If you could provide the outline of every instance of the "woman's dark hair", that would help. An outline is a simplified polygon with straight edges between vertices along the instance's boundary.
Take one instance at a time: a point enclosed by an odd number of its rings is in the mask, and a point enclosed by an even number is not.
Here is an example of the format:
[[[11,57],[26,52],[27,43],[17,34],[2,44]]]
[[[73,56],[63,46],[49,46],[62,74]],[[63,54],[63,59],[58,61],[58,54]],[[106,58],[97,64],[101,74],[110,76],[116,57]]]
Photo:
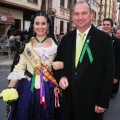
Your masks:
[[[32,17],[29,29],[29,33],[28,38],[26,42],[29,42],[31,38],[31,37],[35,36],[34,30],[33,29],[34,21],[37,16],[42,16],[46,18],[47,22],[48,24],[49,22],[49,30],[48,28],[49,34],[47,36],[52,38],[56,44],[56,42],[55,37],[53,33],[51,20],[50,19],[46,13],[43,11],[41,10],[39,11]]]
[[[37,16],[44,16],[46,18],[47,22],[48,24],[49,22],[49,30],[48,28],[49,34],[47,36],[52,38],[54,42],[58,45],[57,40],[56,42],[55,37],[53,33],[51,20],[50,19],[47,14],[43,11],[39,11],[32,17],[31,21],[28,33],[28,37],[26,41],[25,39],[25,42],[22,43],[19,48],[17,52],[13,61],[13,63],[11,67],[11,70],[12,72],[15,66],[19,61],[20,56],[19,56],[24,50],[26,42],[27,43],[30,41],[31,37],[35,36],[33,29],[34,21]]]

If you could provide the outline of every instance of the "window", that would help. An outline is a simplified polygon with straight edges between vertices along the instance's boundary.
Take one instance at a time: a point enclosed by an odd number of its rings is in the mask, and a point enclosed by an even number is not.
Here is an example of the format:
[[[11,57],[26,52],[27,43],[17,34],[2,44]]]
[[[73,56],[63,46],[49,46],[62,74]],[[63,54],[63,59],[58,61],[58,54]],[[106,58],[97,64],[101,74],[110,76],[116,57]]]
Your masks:
[[[63,29],[64,23],[63,21],[60,21],[60,33],[63,33]]]
[[[26,0],[29,2],[33,3],[38,4],[38,0]]]
[[[42,5],[46,5],[46,1],[44,0],[42,0]]]
[[[46,13],[46,0],[42,0],[41,10],[45,11]]]
[[[69,10],[70,8],[70,4],[69,0],[68,0],[67,7]]]
[[[71,23],[67,22],[67,33],[70,32],[70,24]]]
[[[64,7],[64,0],[60,0],[60,6]]]
[[[78,2],[76,1],[78,0],[74,0],[74,3]]]
[[[1,38],[1,33],[4,33],[4,24],[0,24],[0,36]]]

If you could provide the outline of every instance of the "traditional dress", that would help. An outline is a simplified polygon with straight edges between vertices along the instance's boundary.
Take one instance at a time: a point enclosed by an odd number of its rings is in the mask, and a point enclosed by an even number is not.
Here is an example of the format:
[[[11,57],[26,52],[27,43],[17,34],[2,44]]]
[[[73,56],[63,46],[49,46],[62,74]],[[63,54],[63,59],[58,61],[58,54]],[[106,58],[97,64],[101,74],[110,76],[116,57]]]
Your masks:
[[[59,106],[60,104],[58,101],[58,96],[55,97],[54,92],[54,88],[59,85],[57,85],[56,81],[53,76],[51,70],[52,70],[51,66],[51,62],[53,61],[57,51],[57,46],[54,42],[52,39],[52,46],[48,48],[45,48],[41,46],[37,48],[32,48],[32,43],[30,42],[26,44],[24,51],[21,55],[20,53],[20,59],[18,63],[10,74],[9,73],[8,79],[15,80],[19,80],[16,86],[15,87],[17,90],[19,94],[19,98],[11,107],[10,113],[8,117],[8,120],[62,120],[62,115],[60,107],[56,108],[55,106]]]

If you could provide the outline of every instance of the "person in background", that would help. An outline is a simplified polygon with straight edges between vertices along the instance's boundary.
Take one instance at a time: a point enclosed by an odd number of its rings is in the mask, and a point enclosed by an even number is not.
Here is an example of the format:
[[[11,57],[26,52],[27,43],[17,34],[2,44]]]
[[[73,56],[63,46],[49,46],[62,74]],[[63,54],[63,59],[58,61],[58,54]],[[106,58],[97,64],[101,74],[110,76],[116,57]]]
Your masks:
[[[61,43],[62,37],[65,35],[61,34],[59,36],[59,43]]]
[[[112,39],[113,48],[114,52],[115,66],[115,73],[113,83],[113,87],[112,91],[111,98],[114,99],[118,91],[119,86],[120,72],[120,40],[116,38],[114,34],[112,34],[113,26],[113,20],[109,18],[105,18],[103,21],[103,31],[110,35]]]
[[[58,44],[58,46],[61,42],[61,40],[64,35],[65,34],[57,34],[56,36],[56,40]]]
[[[61,35],[57,34],[56,35],[56,40],[59,46],[60,43],[59,38],[59,36]]]
[[[75,4],[75,5],[73,9],[73,20],[76,26],[76,29],[72,31],[63,37],[59,46],[58,47],[57,54],[55,58],[55,61],[63,61],[64,67],[63,69],[55,70],[53,72],[55,77],[59,84],[59,85],[62,89],[62,100],[63,112],[64,120],[102,120],[104,111],[109,107],[109,103],[112,89],[113,82],[114,68],[114,61],[113,54],[112,41],[110,36],[102,31],[99,30],[91,24],[91,23],[93,16],[91,8],[88,2],[84,1],[80,1]]]
[[[114,36],[120,40],[120,29],[117,29],[114,35],[116,35]]]
[[[8,39],[9,39],[12,33],[12,27],[10,27],[7,32],[7,35]]]
[[[8,39],[5,33],[2,33],[0,40],[0,43],[7,44],[8,43]]]
[[[57,44],[55,43],[55,39],[53,34],[52,32],[51,23],[49,17],[42,11],[40,11],[36,13],[31,21],[31,24],[28,39],[22,48],[19,49],[19,51],[15,57],[14,62],[13,61],[14,66],[11,71],[8,77],[8,81],[9,79],[10,81],[8,85],[8,88],[14,88],[18,91],[19,97],[17,101],[11,106],[11,109],[8,118],[8,120],[23,120],[21,119],[28,120],[62,120],[62,113],[60,105],[59,100],[58,102],[59,90],[58,85],[52,74],[52,68],[51,64],[52,64],[54,69],[62,69],[63,67],[63,63],[59,61],[55,62],[52,61],[54,60],[57,50]],[[48,38],[47,32],[49,29],[49,36]],[[56,102],[59,103],[59,104],[56,104]]]

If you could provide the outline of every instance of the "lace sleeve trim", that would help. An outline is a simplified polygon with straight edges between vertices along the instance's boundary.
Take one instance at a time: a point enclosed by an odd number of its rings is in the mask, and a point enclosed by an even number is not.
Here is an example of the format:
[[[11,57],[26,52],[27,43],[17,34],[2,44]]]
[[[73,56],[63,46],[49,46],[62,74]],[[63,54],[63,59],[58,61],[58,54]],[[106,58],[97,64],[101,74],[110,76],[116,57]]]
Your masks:
[[[7,79],[10,80],[22,80],[20,79],[25,78],[24,72],[12,72],[8,75]]]

